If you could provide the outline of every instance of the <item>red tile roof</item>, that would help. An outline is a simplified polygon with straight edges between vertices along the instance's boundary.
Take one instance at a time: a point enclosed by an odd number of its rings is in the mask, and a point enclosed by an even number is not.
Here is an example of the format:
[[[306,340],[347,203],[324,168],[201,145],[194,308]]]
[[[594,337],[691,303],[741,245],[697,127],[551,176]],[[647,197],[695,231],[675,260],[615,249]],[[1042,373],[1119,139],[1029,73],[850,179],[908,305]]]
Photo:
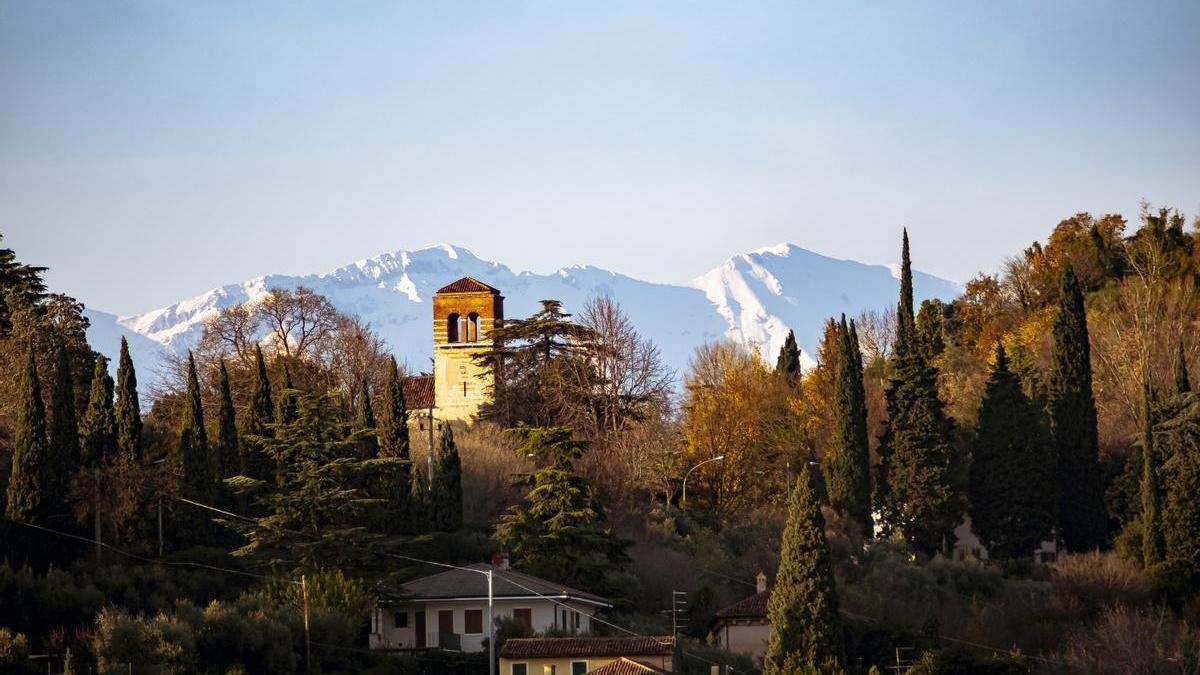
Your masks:
[[[674,636],[639,636],[631,637],[516,638],[506,641],[501,650],[501,657],[513,659],[587,657],[604,657],[670,655],[674,654],[675,642]]]
[[[588,671],[588,675],[650,675],[669,674],[669,671],[647,664],[635,661],[623,657],[601,667]]]
[[[434,377],[430,375],[417,375],[403,378],[402,384],[406,406],[410,409],[421,409],[433,407],[435,403]]]
[[[765,618],[767,614],[767,607],[771,593],[770,589],[754,594],[717,611],[715,616],[719,619],[724,618]]]
[[[496,295],[500,294],[499,290],[471,277],[463,277],[439,289],[436,294],[471,293],[489,293]]]

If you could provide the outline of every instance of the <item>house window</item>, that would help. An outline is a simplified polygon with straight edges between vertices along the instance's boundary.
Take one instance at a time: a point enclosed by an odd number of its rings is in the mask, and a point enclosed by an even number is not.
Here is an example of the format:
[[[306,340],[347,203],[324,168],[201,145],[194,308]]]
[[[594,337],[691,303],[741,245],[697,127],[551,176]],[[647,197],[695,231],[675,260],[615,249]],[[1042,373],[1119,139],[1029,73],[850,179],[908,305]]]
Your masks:
[[[481,609],[468,609],[464,611],[464,633],[474,635],[483,633],[483,618]]]
[[[573,661],[571,664],[571,675],[585,675],[588,670],[588,661]]]
[[[577,632],[580,628],[580,612],[573,612],[574,616],[574,628]]]
[[[451,313],[447,318],[446,322],[447,336],[447,342],[452,343],[456,343],[460,341],[460,315],[457,313]]]
[[[396,611],[394,614],[394,628],[408,628],[408,613],[405,611]]]
[[[532,612],[531,608],[514,608],[512,616],[514,621],[521,623],[532,630]]]
[[[523,663],[511,663],[510,675],[528,675],[528,668],[527,664]]]

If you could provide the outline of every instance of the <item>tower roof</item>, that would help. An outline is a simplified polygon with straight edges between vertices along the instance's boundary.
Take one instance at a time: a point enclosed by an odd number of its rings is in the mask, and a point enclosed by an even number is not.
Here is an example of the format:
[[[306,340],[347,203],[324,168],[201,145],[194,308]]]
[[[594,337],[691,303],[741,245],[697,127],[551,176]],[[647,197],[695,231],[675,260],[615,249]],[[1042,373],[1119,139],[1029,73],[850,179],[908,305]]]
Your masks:
[[[457,280],[443,287],[437,291],[437,294],[476,293],[489,293],[495,295],[499,295],[500,291],[472,277],[467,276]]]

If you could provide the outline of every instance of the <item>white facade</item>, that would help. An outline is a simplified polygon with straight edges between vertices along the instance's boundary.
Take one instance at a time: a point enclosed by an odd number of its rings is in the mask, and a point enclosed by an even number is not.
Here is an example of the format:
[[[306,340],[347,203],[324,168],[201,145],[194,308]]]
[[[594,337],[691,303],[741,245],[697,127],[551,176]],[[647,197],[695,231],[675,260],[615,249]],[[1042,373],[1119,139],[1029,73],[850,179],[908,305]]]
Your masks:
[[[954,560],[965,560],[971,558],[982,560],[989,560],[989,554],[987,548],[973,531],[970,516],[964,514],[964,519],[954,531],[955,541],[952,554]],[[1033,553],[1034,559],[1040,562],[1053,562],[1057,555],[1057,543],[1051,539],[1042,542]]]
[[[441,648],[472,652],[484,651],[487,634],[487,598],[483,597],[415,601],[377,608],[372,616],[370,642],[371,649],[400,650]],[[572,598],[552,600],[538,596],[496,598],[493,603],[495,619],[528,619],[533,632],[591,633],[593,629],[592,617],[598,606]]]

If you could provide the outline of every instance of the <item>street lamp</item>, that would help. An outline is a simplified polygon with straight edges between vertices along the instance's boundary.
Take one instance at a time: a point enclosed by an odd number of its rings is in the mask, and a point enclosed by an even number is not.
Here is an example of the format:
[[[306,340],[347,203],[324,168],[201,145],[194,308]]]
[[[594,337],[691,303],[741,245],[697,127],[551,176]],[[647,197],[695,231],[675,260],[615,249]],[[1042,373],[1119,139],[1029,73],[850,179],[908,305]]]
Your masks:
[[[687,494],[687,481],[690,474],[700,467],[709,463],[723,460],[726,456],[722,455],[718,455],[718,456],[705,460],[694,466],[686,473],[682,485],[682,492],[680,504],[681,509],[685,506]]]

